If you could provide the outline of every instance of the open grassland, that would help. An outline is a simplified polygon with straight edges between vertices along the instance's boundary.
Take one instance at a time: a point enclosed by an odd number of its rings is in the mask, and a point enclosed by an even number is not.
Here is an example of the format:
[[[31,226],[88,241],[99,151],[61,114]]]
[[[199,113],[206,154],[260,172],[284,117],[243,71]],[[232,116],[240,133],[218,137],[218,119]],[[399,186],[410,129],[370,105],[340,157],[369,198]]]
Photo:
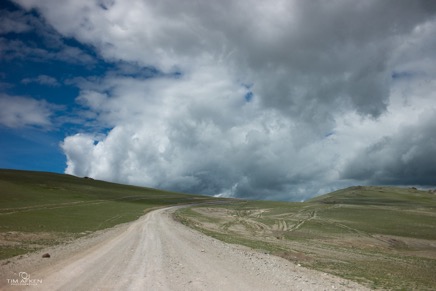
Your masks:
[[[26,171],[0,170],[0,259],[4,259],[39,249],[51,245],[67,242],[92,232],[136,219],[152,209],[165,206],[212,201],[218,200],[210,197],[174,193],[147,188],[130,186],[59,174]]]
[[[175,215],[180,221],[209,235],[228,242],[242,244],[284,257],[301,265],[341,276],[367,285],[373,288],[382,288],[398,290],[432,290],[436,284],[436,195],[428,192],[411,189],[380,187],[353,187],[322,196],[304,203],[293,203],[258,201],[241,201],[226,205],[215,205],[192,207],[179,210]]]

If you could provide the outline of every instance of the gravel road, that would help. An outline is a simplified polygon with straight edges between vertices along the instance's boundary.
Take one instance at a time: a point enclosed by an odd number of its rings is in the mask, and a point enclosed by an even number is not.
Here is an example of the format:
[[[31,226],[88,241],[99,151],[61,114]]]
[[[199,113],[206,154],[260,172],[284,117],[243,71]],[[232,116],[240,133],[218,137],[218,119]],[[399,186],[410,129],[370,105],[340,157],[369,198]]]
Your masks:
[[[2,275],[0,286],[0,290],[21,290],[24,286],[11,286],[11,279],[19,279],[18,273],[24,271],[37,284],[28,288],[32,290],[369,290],[362,286],[346,280],[296,265],[284,259],[236,245],[227,244],[204,235],[173,220],[171,214],[175,207],[153,211],[136,221],[99,234],[88,239],[79,240],[68,246],[53,248],[49,259],[40,259],[40,252],[0,266]]]

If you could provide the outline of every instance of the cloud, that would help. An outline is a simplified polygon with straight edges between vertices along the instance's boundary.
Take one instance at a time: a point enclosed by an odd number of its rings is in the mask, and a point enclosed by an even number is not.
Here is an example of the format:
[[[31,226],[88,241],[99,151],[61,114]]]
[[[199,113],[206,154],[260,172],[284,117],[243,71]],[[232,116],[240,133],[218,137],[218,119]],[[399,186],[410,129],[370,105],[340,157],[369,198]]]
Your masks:
[[[7,127],[14,128],[31,127],[50,128],[52,124],[50,118],[52,114],[53,106],[43,100],[36,100],[31,98],[18,96],[11,96],[3,94],[0,94],[0,124]]]
[[[45,48],[42,46],[38,46],[33,43],[14,39],[9,39],[4,37],[0,37],[0,60],[5,61],[21,60],[37,62],[60,61],[77,64],[93,65],[95,61],[93,57],[78,48],[62,45],[54,50],[51,48]]]
[[[377,132],[370,141],[358,147],[355,152],[345,164],[341,172],[341,177],[370,184],[399,185],[421,185],[432,186],[436,185],[435,176],[436,139],[434,133],[436,129],[436,96],[435,92],[436,84],[434,80],[425,82],[426,86],[422,86],[423,78],[411,77],[404,77],[409,80],[394,84],[391,97],[392,102],[391,111],[384,119],[374,124],[373,132]]]
[[[279,110],[265,109],[255,96],[248,103],[245,97],[250,89],[232,79],[224,67],[219,69],[215,66],[180,78],[164,76],[144,80],[131,77],[110,75],[104,78],[81,83],[82,89],[77,101],[90,111],[96,114],[95,118],[101,126],[111,126],[109,133],[97,136],[80,134],[66,138],[62,146],[68,160],[67,173],[126,183],[145,185],[180,191],[213,195],[220,194],[228,196],[277,199],[303,199],[314,194],[347,184],[348,177],[341,177],[341,172],[347,160],[352,158],[355,151],[361,149],[363,145],[354,141],[360,141],[360,135],[365,134],[368,140],[374,141],[387,132],[396,116],[387,116],[385,120],[361,117],[356,114],[337,117],[336,125],[330,133],[316,136],[308,126],[290,119]],[[380,122],[386,126],[381,129]]]
[[[409,2],[369,1],[365,4],[356,5],[350,1],[338,1],[333,3],[290,1],[283,1],[273,8],[268,1],[223,1],[213,4],[208,3],[163,1],[157,3],[150,1],[109,2],[104,5],[97,1],[60,3],[56,1],[17,1],[25,7],[37,7],[55,28],[64,34],[93,45],[107,59],[119,59],[153,66],[167,71],[177,68],[188,71],[205,62],[224,62],[238,73],[238,77],[254,84],[253,88],[265,106],[272,107],[311,123],[320,123],[312,116],[319,116],[326,121],[332,118],[332,111],[346,107],[356,110],[360,113],[377,117],[385,111],[388,103],[391,72],[390,68],[392,51],[403,42],[404,37],[431,18],[436,8],[424,1]]]
[[[20,33],[27,32],[31,30],[32,30],[32,26],[30,25],[28,20],[25,15],[21,12],[18,11],[12,12],[4,10],[0,10],[0,34],[15,33]]]
[[[68,160],[66,172],[72,174],[188,192],[241,197],[298,200],[336,188],[357,183],[409,183],[430,181],[411,174],[408,180],[404,179],[414,166],[423,163],[418,176],[429,177],[434,174],[423,157],[412,150],[433,154],[432,139],[417,134],[431,132],[431,118],[417,118],[421,114],[429,114],[436,106],[433,101],[434,58],[435,5],[430,1],[367,1],[357,4],[353,1],[278,1],[272,5],[270,1],[138,1],[44,1],[18,0],[25,9],[35,8],[59,33],[92,47],[106,61],[123,63],[119,70],[88,78],[75,79],[74,83],[81,91],[76,101],[83,109],[83,114],[92,117],[94,124],[88,134],[71,135],[64,140],[62,146]],[[400,172],[400,166],[409,168],[408,172]],[[391,178],[382,180],[387,173]],[[388,154],[392,160],[383,157]]]
[[[55,60],[72,63],[91,65],[95,64],[95,59],[84,50],[76,46],[70,44],[51,26],[36,15],[19,10],[12,11],[4,10],[0,10],[0,60],[5,60],[10,61],[18,59],[42,62]]]
[[[89,163],[93,157],[94,139],[92,136],[80,134],[75,134],[77,135],[67,137],[62,145],[61,145],[64,151],[68,152],[68,156],[67,165],[70,172],[79,175],[83,174],[84,177],[89,171]]]
[[[419,125],[405,128],[398,134],[391,136],[386,136],[375,143],[367,147],[354,159],[344,168],[344,178],[349,179],[353,179],[373,184],[402,185],[427,185],[436,186],[435,182],[436,170],[435,166],[436,160],[436,140],[434,136],[436,121],[434,117],[435,111],[432,111],[433,116]]]
[[[60,83],[54,78],[50,76],[44,75],[39,75],[38,77],[32,78],[26,78],[22,80],[21,79],[21,83],[26,84],[33,83],[37,83],[43,85],[51,86],[52,87],[56,87],[60,86]]]

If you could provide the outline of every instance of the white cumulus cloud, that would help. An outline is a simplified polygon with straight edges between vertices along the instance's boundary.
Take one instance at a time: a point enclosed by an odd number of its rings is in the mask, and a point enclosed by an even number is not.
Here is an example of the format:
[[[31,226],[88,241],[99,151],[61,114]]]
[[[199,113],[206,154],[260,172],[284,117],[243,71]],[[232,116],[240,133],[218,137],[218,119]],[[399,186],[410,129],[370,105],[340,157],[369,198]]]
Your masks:
[[[298,200],[346,185],[361,183],[410,183],[398,169],[422,163],[425,155],[434,153],[434,140],[415,133],[429,134],[433,119],[417,117],[432,114],[436,107],[434,100],[435,57],[433,32],[436,28],[436,5],[431,1],[283,1],[240,0],[236,1],[94,1],[16,0],[27,9],[35,8],[61,34],[91,46],[107,61],[124,63],[125,67],[103,75],[76,81],[81,93],[76,100],[101,128],[110,129],[103,134],[94,128],[90,132],[68,136],[61,145],[68,159],[66,173],[182,191],[243,197]],[[155,68],[160,73],[145,75],[140,69]],[[419,171],[420,175],[432,175],[432,170],[426,166]],[[380,176],[391,176],[388,182]],[[409,135],[414,138],[405,143]],[[420,182],[434,183],[427,179]]]

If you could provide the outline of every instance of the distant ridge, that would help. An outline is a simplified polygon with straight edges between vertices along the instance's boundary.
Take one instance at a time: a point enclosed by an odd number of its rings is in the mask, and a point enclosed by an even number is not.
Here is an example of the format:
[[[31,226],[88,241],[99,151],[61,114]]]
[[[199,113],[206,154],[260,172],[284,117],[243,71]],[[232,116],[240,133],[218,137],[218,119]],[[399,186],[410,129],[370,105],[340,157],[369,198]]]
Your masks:
[[[436,202],[436,194],[431,190],[427,191],[419,190],[413,187],[409,188],[378,186],[354,186],[316,197],[307,201],[308,202],[312,202],[328,204],[341,204],[364,205],[379,205],[402,206],[416,206],[427,207],[431,203]]]

